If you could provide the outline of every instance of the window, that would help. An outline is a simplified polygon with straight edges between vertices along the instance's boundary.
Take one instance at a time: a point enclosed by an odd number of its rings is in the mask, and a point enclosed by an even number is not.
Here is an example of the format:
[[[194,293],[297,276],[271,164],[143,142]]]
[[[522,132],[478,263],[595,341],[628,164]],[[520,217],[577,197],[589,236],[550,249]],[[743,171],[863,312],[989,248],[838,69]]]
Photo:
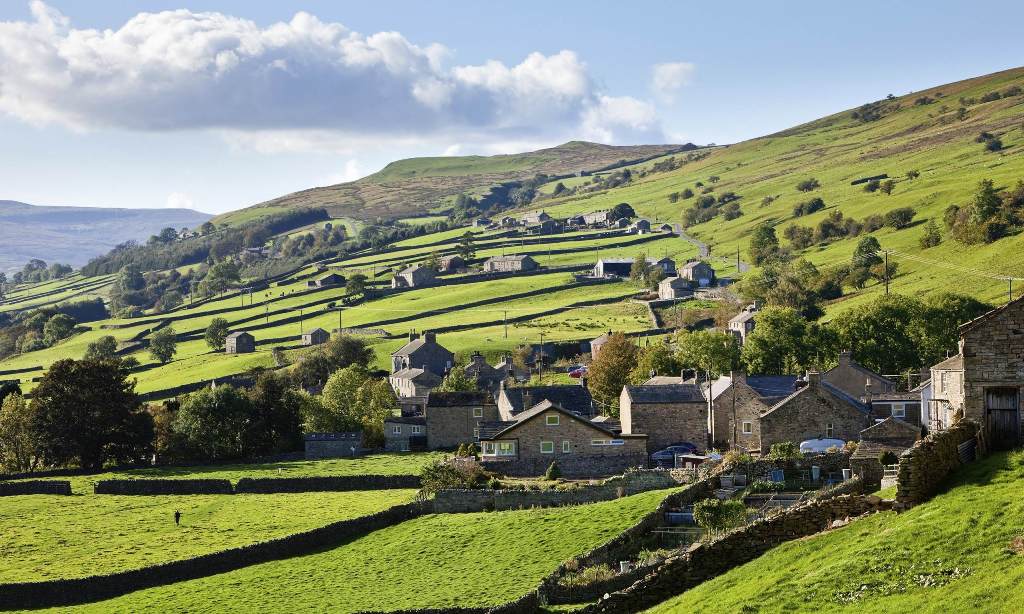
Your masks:
[[[483,408],[481,407],[476,407],[474,408],[473,409],[473,417],[480,418],[484,417],[483,416]]]
[[[399,425],[394,425],[392,428],[392,433],[395,435],[401,435],[402,431],[402,427]]]
[[[545,421],[546,425],[551,426],[556,426],[560,424],[560,416],[556,414],[549,414],[545,416]]]
[[[554,443],[550,441],[541,441],[540,444],[540,452],[544,454],[553,454],[554,450]]]
[[[499,442],[497,445],[497,456],[515,456],[515,442]]]
[[[826,424],[826,429],[825,434],[826,438],[833,438],[834,432],[834,427],[833,423],[830,422]]]
[[[745,434],[752,434],[752,422],[748,421],[744,421],[743,423],[742,421],[742,433]]]
[[[415,434],[420,434],[422,430],[422,427],[418,425],[413,425],[412,428],[412,434],[417,435]]]
[[[566,440],[562,442],[562,452],[565,453],[570,453],[571,451],[571,442],[567,440]]]
[[[479,439],[479,432],[480,432],[479,428],[474,428],[473,431],[473,436],[475,439]]]
[[[483,446],[484,455],[495,455],[495,444],[492,442],[485,442]]]
[[[906,414],[905,404],[891,404],[891,413],[892,417],[899,418],[904,418]]]

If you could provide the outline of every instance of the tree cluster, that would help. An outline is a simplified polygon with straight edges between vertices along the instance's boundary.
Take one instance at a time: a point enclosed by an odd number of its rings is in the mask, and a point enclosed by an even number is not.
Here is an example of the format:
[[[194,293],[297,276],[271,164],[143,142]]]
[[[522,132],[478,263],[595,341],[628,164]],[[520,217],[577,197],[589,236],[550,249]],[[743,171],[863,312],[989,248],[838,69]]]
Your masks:
[[[944,211],[943,220],[952,237],[960,243],[968,245],[993,242],[1024,226],[1024,181],[1018,181],[1014,189],[1001,191],[997,189],[992,180],[985,179],[980,182],[971,201],[966,206],[951,205]]]

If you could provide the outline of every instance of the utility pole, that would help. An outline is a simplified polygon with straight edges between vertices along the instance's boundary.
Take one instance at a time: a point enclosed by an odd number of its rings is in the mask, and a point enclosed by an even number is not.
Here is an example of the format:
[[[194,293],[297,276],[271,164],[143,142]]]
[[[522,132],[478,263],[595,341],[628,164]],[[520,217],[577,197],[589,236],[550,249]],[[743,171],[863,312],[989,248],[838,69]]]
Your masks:
[[[1009,287],[1008,302],[1012,302],[1013,298],[1013,294],[1012,285],[1013,280],[1012,278],[1008,278]]]
[[[503,310],[503,315],[504,337],[506,340],[508,337],[508,331],[507,314],[507,310]]]
[[[544,343],[544,333],[540,333],[540,348],[539,357],[540,363],[539,370],[540,380],[543,384],[543,373],[545,348]]]
[[[300,326],[300,335],[302,335],[304,331],[303,330],[303,312],[302,308],[299,308],[300,318],[299,322]]]
[[[740,250],[739,245],[737,245],[736,250],[736,263],[737,273],[741,272],[740,271]]]
[[[888,250],[884,252],[885,256],[885,260],[884,264],[885,268],[884,274],[885,280],[885,293],[887,297],[889,294],[889,273]]]

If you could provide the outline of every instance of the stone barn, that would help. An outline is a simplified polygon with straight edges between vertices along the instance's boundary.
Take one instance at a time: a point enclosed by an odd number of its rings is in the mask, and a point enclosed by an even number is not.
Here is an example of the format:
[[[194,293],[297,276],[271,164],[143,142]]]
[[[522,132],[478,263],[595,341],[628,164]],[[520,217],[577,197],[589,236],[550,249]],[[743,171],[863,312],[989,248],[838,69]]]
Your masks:
[[[225,340],[225,353],[230,354],[251,353],[255,351],[255,338],[250,333],[243,331],[237,331],[229,334]]]
[[[330,338],[330,333],[321,328],[318,327],[302,334],[302,345],[307,346],[321,345],[328,342]]]

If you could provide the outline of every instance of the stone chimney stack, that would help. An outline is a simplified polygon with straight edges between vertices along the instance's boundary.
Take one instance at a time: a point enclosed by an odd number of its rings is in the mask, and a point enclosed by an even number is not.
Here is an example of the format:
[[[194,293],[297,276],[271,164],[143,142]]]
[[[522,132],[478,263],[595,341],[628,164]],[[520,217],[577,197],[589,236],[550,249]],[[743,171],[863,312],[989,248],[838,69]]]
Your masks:
[[[426,332],[424,333],[423,334],[424,340],[428,343],[435,343],[436,341],[436,337],[435,333],[431,332]]]
[[[821,373],[816,370],[809,370],[806,375],[808,387],[809,386],[817,387],[816,386],[820,385],[821,379]]]
[[[414,331],[416,330],[410,330],[409,335],[409,342],[414,341],[418,339],[419,338],[419,334]]]
[[[745,384],[747,380],[747,375],[745,371],[735,371],[731,373],[731,378],[733,383],[739,382]]]
[[[852,360],[852,352],[848,350],[840,352],[838,357],[839,365],[845,367],[850,365]]]

